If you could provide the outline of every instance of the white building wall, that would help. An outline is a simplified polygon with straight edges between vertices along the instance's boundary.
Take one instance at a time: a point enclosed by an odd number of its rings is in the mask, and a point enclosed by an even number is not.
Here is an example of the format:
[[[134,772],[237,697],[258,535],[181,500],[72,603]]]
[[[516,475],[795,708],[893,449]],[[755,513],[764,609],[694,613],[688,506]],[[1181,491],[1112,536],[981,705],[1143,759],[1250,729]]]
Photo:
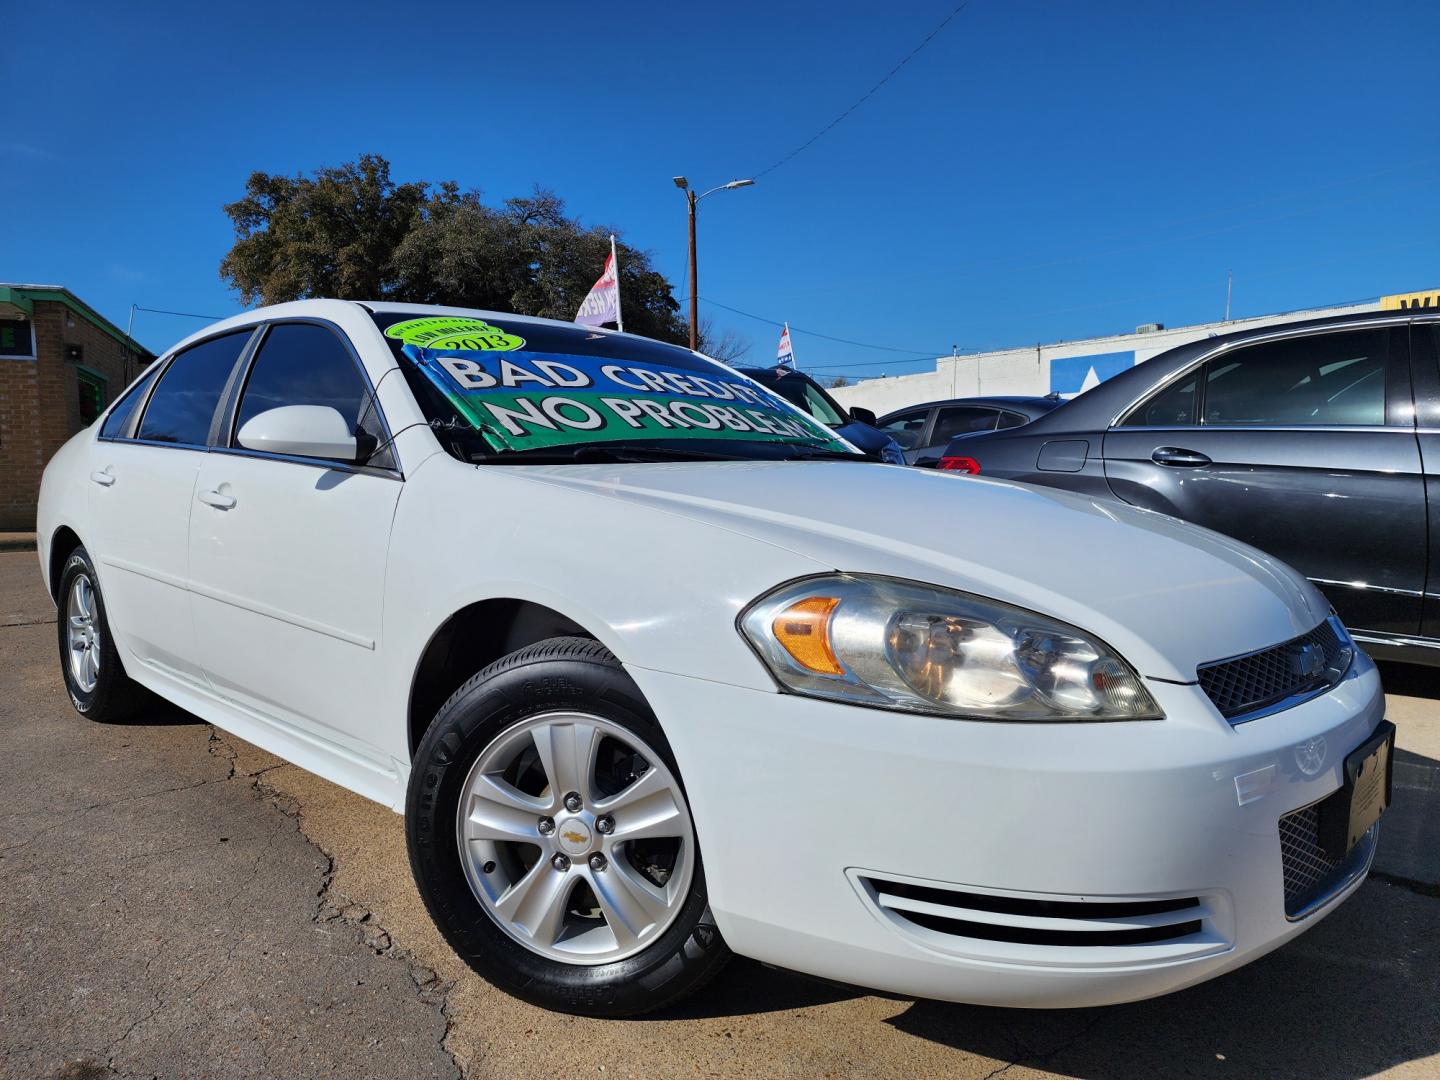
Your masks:
[[[950,398],[996,395],[1042,396],[1058,390],[1066,398],[1078,393],[1087,380],[1101,381],[1132,365],[1191,341],[1247,328],[1379,309],[1380,301],[1293,312],[1140,333],[1134,333],[937,359],[934,371],[867,380],[830,391],[843,405],[867,407],[880,416],[911,405]]]

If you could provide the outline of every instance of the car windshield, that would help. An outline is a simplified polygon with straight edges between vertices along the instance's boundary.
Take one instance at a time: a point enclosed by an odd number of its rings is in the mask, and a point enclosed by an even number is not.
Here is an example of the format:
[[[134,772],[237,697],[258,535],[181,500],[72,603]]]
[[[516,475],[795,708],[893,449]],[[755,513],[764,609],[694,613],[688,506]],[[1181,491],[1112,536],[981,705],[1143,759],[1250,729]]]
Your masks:
[[[829,427],[841,427],[849,422],[842,408],[806,375],[797,371],[777,368],[750,368],[742,369],[744,373]]]
[[[520,463],[531,461],[854,458],[856,450],[815,420],[731,369],[684,349],[641,338],[592,329],[468,314],[442,316],[420,312],[379,312],[374,315],[432,429],[451,454],[471,462]]]

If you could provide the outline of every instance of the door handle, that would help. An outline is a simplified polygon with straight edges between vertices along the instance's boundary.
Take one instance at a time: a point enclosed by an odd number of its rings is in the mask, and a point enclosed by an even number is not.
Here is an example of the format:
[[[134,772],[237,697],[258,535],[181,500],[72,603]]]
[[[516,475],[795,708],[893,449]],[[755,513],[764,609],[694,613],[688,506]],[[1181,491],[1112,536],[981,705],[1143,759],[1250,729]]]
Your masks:
[[[1172,467],[1195,468],[1206,466],[1212,463],[1212,459],[1203,453],[1183,448],[1166,446],[1157,448],[1151,454],[1151,460],[1157,464]]]
[[[93,482],[104,487],[108,487],[114,484],[116,478],[110,473],[103,471],[92,471],[90,478]]]
[[[197,498],[202,502],[213,507],[224,510],[232,509],[238,500],[233,496],[224,494],[216,490],[199,492]]]

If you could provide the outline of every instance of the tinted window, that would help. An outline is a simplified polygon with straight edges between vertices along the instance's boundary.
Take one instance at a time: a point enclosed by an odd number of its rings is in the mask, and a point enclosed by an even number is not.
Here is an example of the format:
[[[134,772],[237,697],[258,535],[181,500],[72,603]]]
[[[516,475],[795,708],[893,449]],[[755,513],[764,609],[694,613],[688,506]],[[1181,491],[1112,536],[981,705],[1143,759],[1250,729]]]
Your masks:
[[[1340,425],[1383,425],[1385,421],[1385,370],[1389,330],[1380,329],[1308,336],[1257,345],[1219,356],[1205,364],[1204,420],[1206,424]]]
[[[997,426],[1001,430],[1021,426],[1029,422],[1030,418],[1026,415],[1007,411],[1000,413],[1000,418]]]
[[[136,383],[108,415],[101,429],[101,438],[122,438],[128,430],[130,420],[160,368],[159,364],[155,363],[140,381]]]
[[[166,370],[149,401],[137,435],[142,439],[193,445],[205,445],[215,409],[232,369],[252,331],[246,330],[206,341],[179,354]]]
[[[948,441],[956,436],[995,429],[999,414],[995,409],[970,406],[945,407],[939,410],[930,443],[937,445]]]
[[[820,422],[832,427],[842,426],[848,422],[848,418],[837,408],[819,388],[803,376],[798,376],[797,380],[800,384],[800,402],[793,402]],[[784,394],[787,398],[792,395]]]
[[[849,418],[823,391],[806,376],[797,372],[772,369],[742,369],[744,373],[829,427],[839,427],[849,422]]]
[[[258,351],[241,398],[234,431],[238,432],[250,418],[268,410],[289,405],[327,406],[336,409],[350,425],[352,434],[361,434],[369,425],[369,389],[352,356],[335,334],[325,327],[306,324],[280,324],[269,329]]]
[[[880,425],[880,429],[896,441],[904,449],[908,450],[916,447],[924,429],[928,414],[928,409],[899,414],[886,420]]]
[[[1197,373],[1192,373],[1172,383],[1130,413],[1123,421],[1123,426],[1162,426],[1189,425],[1195,423],[1195,390],[1198,378]]]

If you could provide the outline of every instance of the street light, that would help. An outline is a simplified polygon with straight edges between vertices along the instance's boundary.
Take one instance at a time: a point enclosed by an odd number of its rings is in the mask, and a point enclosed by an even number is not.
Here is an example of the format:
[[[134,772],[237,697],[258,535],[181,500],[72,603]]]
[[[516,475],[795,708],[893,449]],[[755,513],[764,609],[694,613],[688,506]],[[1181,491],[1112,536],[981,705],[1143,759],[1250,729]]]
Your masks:
[[[696,207],[699,201],[719,191],[751,186],[755,183],[754,179],[736,179],[697,195],[689,186],[685,176],[676,176],[671,179],[676,187],[684,192],[688,207],[690,295],[689,308],[689,343],[692,351],[698,348],[698,276],[696,242]]]

